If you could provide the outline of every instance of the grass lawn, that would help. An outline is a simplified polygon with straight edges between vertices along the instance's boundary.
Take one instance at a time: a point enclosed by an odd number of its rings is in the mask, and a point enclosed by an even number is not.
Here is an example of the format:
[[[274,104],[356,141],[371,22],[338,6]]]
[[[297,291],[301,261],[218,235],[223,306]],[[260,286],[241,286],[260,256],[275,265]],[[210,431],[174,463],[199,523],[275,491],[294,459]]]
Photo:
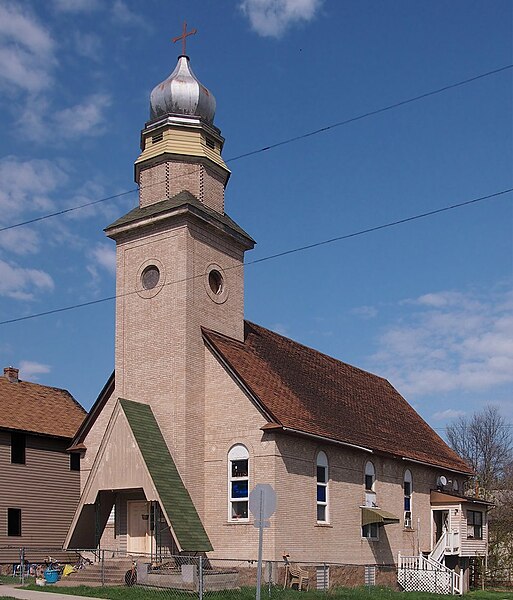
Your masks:
[[[384,588],[359,588],[355,589],[339,588],[331,591],[327,594],[315,591],[303,592],[299,593],[295,590],[283,590],[279,588],[274,588],[271,593],[271,600],[321,600],[327,596],[332,600],[442,600],[443,596],[433,594],[414,592],[407,593],[399,592]],[[42,588],[31,584],[27,589],[36,590],[43,592],[48,591],[115,600],[174,600],[180,598],[193,600],[196,596],[188,592],[182,592],[174,590],[160,590],[137,587],[89,587],[85,586],[69,587],[59,587],[49,586]],[[204,596],[205,600],[253,600],[255,596],[255,588],[242,588],[238,590],[229,590],[221,592],[206,592]],[[513,592],[474,591],[464,596],[469,600],[513,600]],[[269,600],[267,589],[262,589],[261,599]]]

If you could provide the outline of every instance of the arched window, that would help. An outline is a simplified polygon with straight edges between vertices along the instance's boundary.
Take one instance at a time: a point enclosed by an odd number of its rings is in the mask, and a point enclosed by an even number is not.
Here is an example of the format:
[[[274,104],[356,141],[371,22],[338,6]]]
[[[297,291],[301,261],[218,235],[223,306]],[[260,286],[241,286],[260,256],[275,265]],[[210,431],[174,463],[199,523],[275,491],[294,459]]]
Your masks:
[[[374,466],[372,462],[368,461],[365,466],[364,484],[365,490],[365,502],[366,506],[377,506],[376,502],[375,485],[375,470]]]
[[[374,466],[372,462],[368,461],[365,466],[364,476],[365,506],[370,507],[377,507],[375,488],[375,483],[376,479]],[[362,537],[372,540],[376,540],[379,538],[378,523],[370,523],[362,526]]]
[[[248,520],[249,477],[249,452],[245,446],[239,444],[232,447],[228,454],[228,482],[229,486],[228,493],[229,498],[228,513],[228,519],[232,521]]]
[[[404,474],[403,486],[404,496],[404,528],[412,528],[412,494],[413,490],[412,483],[412,475],[410,470],[406,470]]]
[[[458,481],[457,479],[453,479],[453,486],[452,484],[453,491],[458,492],[459,490],[459,486]]]
[[[326,454],[321,451],[317,455],[316,466],[317,486],[316,490],[317,512],[317,522],[326,523],[329,521],[328,503],[328,462]]]

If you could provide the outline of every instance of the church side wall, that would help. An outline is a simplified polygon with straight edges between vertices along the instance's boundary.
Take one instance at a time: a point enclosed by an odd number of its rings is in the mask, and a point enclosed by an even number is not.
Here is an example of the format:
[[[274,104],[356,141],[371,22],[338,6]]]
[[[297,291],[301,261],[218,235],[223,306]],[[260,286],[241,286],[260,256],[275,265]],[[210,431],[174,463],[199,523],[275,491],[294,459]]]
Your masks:
[[[430,490],[433,486],[434,472],[424,467],[340,446],[317,443],[311,440],[277,434],[277,451],[281,458],[277,464],[276,480],[280,501],[276,519],[280,524],[276,544],[289,552],[293,560],[304,561],[312,560],[350,564],[393,564],[397,562],[398,551],[407,556],[417,554],[417,547],[420,542],[420,551],[430,551]],[[361,537],[361,506],[365,504],[364,476],[365,464],[369,460],[374,464],[376,475],[375,489],[377,506],[401,519],[399,523],[379,527],[379,541],[372,541]],[[316,455],[321,450],[327,455],[329,466],[329,524],[316,523]],[[413,529],[404,529],[404,503],[403,480],[406,467],[412,472],[413,480],[412,510],[413,514]],[[417,518],[421,520],[419,530]]]
[[[205,508],[202,518],[214,547],[213,557],[255,559],[257,550],[257,532],[251,515],[248,523],[233,523],[228,521],[228,451],[237,443],[246,445],[250,456],[250,490],[258,483],[271,483],[276,490],[278,502],[277,511],[271,519],[271,527],[265,531],[265,558],[271,560],[281,560],[283,550],[291,555],[292,560],[315,564],[325,562],[361,565],[376,564],[395,565],[399,553],[409,556],[431,551],[431,513],[430,494],[440,470],[333,444],[322,444],[314,440],[282,433],[264,433],[260,428],[267,422],[213,354],[205,349]],[[379,527],[379,540],[362,539],[361,508],[365,503],[364,477],[365,463],[370,460],[374,465],[376,476],[375,490],[377,506],[401,519],[399,523]],[[329,524],[316,523],[316,457],[320,449],[327,454],[329,466]],[[404,528],[404,475],[408,468],[413,478],[412,509],[412,528]]]

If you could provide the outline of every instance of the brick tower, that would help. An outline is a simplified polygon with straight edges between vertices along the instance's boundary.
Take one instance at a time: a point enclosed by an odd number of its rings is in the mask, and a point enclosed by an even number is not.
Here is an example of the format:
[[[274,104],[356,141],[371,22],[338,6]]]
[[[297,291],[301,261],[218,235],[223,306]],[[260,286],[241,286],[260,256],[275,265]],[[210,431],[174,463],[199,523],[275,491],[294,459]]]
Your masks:
[[[115,353],[116,397],[150,404],[180,473],[200,515],[203,511],[204,412],[204,364],[205,350],[201,330],[202,325],[237,339],[243,340],[243,253],[254,246],[254,242],[224,211],[224,192],[230,173],[221,155],[224,140],[214,123],[215,99],[191,72],[189,57],[182,55],[170,76],[153,90],[150,100],[150,118],[141,133],[141,153],[135,164],[135,178],[140,187],[139,206],[107,228],[105,233],[117,243],[116,349]]]

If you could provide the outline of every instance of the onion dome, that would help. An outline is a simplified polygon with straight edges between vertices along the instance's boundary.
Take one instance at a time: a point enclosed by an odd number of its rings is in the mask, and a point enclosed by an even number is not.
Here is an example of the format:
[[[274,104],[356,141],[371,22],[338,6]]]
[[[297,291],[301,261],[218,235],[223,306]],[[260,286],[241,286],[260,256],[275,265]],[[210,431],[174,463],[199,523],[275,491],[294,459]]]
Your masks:
[[[183,55],[178,58],[178,62],[174,70],[169,77],[153,89],[150,96],[150,119],[154,120],[164,116],[169,113],[194,116],[198,117],[207,123],[212,124],[214,118],[216,105],[214,96],[197,80],[190,67],[188,56]]]

